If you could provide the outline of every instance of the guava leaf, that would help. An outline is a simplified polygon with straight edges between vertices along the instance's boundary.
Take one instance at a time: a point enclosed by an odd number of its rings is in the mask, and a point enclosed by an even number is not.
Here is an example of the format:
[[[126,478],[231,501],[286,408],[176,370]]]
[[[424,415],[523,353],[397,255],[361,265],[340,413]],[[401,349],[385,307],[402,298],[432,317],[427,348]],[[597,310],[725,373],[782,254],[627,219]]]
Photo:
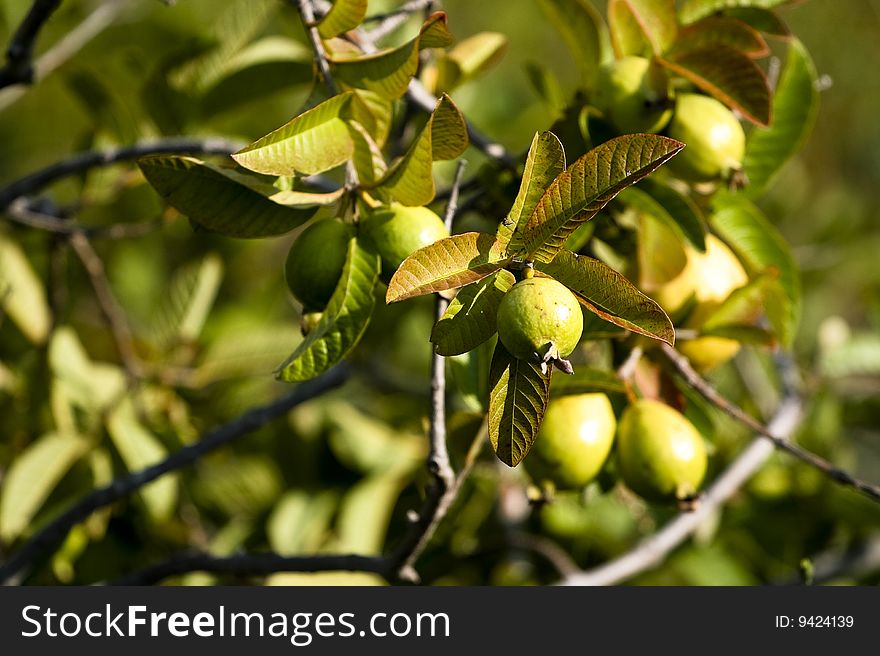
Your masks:
[[[778,37],[787,38],[791,36],[791,32],[787,26],[772,10],[756,7],[736,7],[724,10],[723,15],[735,18],[746,23],[758,31]]]
[[[676,38],[677,24],[674,0],[610,0],[608,6],[608,19],[612,45],[618,58],[630,55],[658,55],[666,51]]]
[[[323,38],[328,39],[349,31],[358,27],[366,15],[368,6],[368,0],[335,0],[331,8],[317,26],[319,34]]]
[[[684,0],[681,4],[679,11],[679,19],[682,24],[686,25],[697,21],[707,16],[726,10],[742,8],[749,8],[770,9],[790,2],[793,0]]]
[[[737,254],[752,276],[774,270],[778,276],[777,292],[765,308],[767,317],[783,346],[789,346],[793,339],[799,318],[801,302],[801,284],[795,261],[784,238],[754,204],[739,195],[724,194],[717,196],[710,222],[715,230]]]
[[[649,178],[641,182],[638,186],[625,189],[619,196],[619,200],[660,220],[701,252],[705,251],[705,238],[707,230],[705,220],[698,206],[687,196],[672,187]]]
[[[527,61],[524,65],[525,71],[532,88],[554,115],[560,115],[565,108],[567,103],[566,97],[558,78],[545,64],[532,61]]]
[[[501,270],[489,276],[462,288],[450,303],[445,313],[435,325],[431,334],[431,341],[434,345],[436,354],[447,356],[458,355],[472,350],[491,337],[496,331],[497,322],[496,318],[498,307],[504,295],[516,282],[515,275],[505,270]]]
[[[749,56],[755,58],[766,56],[770,51],[767,42],[759,32],[748,24],[731,16],[718,15],[707,17],[681,30],[669,53],[674,56],[679,53],[708,48],[720,44],[728,46]]]
[[[461,154],[467,148],[468,142],[467,128],[463,115],[445,93],[439,100],[428,121],[402,158],[391,167],[385,176],[375,187],[377,194],[387,199],[393,199],[406,206],[420,206],[431,202],[436,194],[432,171],[433,161],[453,159]]]
[[[480,32],[469,37],[458,43],[437,61],[437,78],[434,90],[449,91],[473,79],[491,68],[500,61],[506,52],[508,40],[505,35],[497,32]]]
[[[688,80],[723,103],[738,111],[748,120],[758,125],[765,126],[769,125],[771,120],[771,93],[766,75],[760,67],[747,55],[726,45],[718,44],[707,47],[673,54],[666,58],[659,58],[659,63]]]
[[[383,147],[387,140],[390,130],[392,119],[394,115],[393,102],[375,93],[365,90],[357,89],[352,92],[353,96],[349,111],[352,119],[364,127],[379,147]]]
[[[207,255],[199,261],[186,265],[176,272],[166,292],[159,303],[153,318],[151,331],[157,344],[166,349],[179,342],[192,343],[199,337],[220,286],[223,274],[223,262],[219,255],[213,253]]]
[[[497,457],[511,468],[518,465],[528,453],[534,443],[549,401],[550,376],[552,369],[547,367],[547,373],[543,373],[540,365],[516,359],[499,342],[496,346],[490,370],[490,392],[488,412],[488,422],[490,443]]]
[[[566,239],[579,225],[588,221],[621,191],[649,174],[680,151],[685,146],[678,141],[657,135],[635,134],[616,137],[600,145],[579,158],[554,180],[544,193],[528,220],[518,225],[513,240],[522,244],[520,251],[527,257],[542,262],[549,262],[563,245]]]
[[[731,338],[752,343],[773,345],[774,337],[766,331],[756,326],[758,319],[763,315],[768,304],[775,300],[778,275],[774,270],[760,275],[732,292],[725,301],[706,318],[700,327],[700,334],[714,336]]]
[[[447,15],[443,12],[435,12],[425,22],[418,36],[398,48],[370,54],[344,58],[340,55],[333,55],[330,59],[331,72],[336,80],[350,87],[369,90],[389,100],[397,99],[405,93],[410,81],[417,71],[419,62],[419,52],[422,48],[445,47],[451,45],[453,40],[447,29]]]
[[[583,306],[603,319],[630,331],[673,345],[675,333],[672,322],[658,304],[640,291],[625,277],[604,263],[589,257],[574,254],[564,250],[559,252],[552,262],[537,265],[538,270],[567,286],[575,295]]]
[[[155,436],[141,424],[134,406],[129,398],[125,398],[109,414],[106,421],[107,429],[115,447],[129,472],[137,471],[155,464],[167,457],[167,450]],[[156,521],[168,520],[174,509],[177,501],[177,476],[172,474],[163,476],[142,488],[139,493],[151,518]]]
[[[346,192],[344,186],[338,189],[330,192],[311,192],[292,190],[284,190],[273,193],[269,198],[272,202],[292,208],[323,207],[327,207],[336,204],[342,199]]]
[[[387,165],[380,149],[368,131],[356,121],[350,120],[348,125],[354,148],[352,161],[360,183],[366,186],[374,185],[387,171]]]
[[[499,225],[496,235],[499,242],[507,246],[522,224],[528,221],[546,190],[558,175],[564,171],[566,166],[565,152],[559,139],[551,132],[547,131],[535,134],[529,150],[518,194],[510,211]]]
[[[7,543],[17,538],[31,525],[31,521],[54,489],[70,468],[89,447],[88,441],[74,435],[61,433],[48,433],[37,439],[15,458],[5,475],[0,493],[0,539]]]
[[[541,8],[554,28],[560,33],[572,56],[572,60],[577,66],[586,89],[591,89],[595,84],[597,74],[600,64],[610,56],[610,45],[607,30],[603,19],[590,0],[538,0]]]
[[[146,179],[167,202],[194,222],[212,232],[232,237],[251,238],[281,235],[294,229],[312,217],[317,209],[295,209],[276,203],[249,183],[246,176],[222,169],[190,157],[153,156],[140,159],[138,164]]]
[[[232,155],[233,159],[243,167],[259,173],[280,176],[292,176],[298,173],[310,175],[320,173],[340,165],[352,157],[353,146],[345,121],[354,94],[347,92],[332,97],[297,116],[284,125]]]
[[[52,319],[45,288],[41,280],[31,265],[23,249],[7,235],[0,233],[0,317],[7,316],[15,323],[28,340],[35,344],[45,343],[51,329]]]
[[[435,292],[461,287],[480,280],[503,268],[510,260],[494,237],[484,233],[468,232],[441,239],[416,251],[404,260],[389,282],[386,298],[387,304]]]
[[[378,255],[363,246],[354,237],[349,243],[347,257],[340,280],[318,324],[279,368],[275,375],[286,382],[299,382],[311,379],[328,370],[344,358],[359,342],[369,323],[375,302],[375,293],[380,267],[380,259]]]
[[[753,198],[761,194],[770,184],[782,168],[801,148],[811,132],[818,112],[819,94],[816,86],[817,72],[808,53],[799,40],[792,39],[789,44],[787,60],[773,98],[773,124],[767,128],[756,128],[748,138],[744,160],[744,170],[749,184],[743,192]]]
[[[572,375],[554,377],[551,384],[551,396],[555,398],[566,395],[575,395],[593,393],[626,393],[626,387],[623,381],[614,371],[578,366]]]

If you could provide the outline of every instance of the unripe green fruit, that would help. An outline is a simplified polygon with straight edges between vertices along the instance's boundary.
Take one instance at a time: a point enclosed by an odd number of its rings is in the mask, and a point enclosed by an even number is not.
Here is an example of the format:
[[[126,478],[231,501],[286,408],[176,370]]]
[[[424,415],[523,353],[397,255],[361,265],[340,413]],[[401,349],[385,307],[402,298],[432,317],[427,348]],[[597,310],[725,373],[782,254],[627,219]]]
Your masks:
[[[498,308],[497,321],[499,338],[507,350],[516,358],[536,363],[545,361],[547,356],[565,358],[574,350],[581,336],[583,328],[583,318],[577,299],[564,285],[550,278],[534,277],[518,282],[504,295]]]
[[[654,400],[642,399],[628,406],[621,418],[618,434],[617,464],[623,480],[634,492],[651,501],[683,501],[692,499],[696,494],[707,470],[707,455],[701,435],[683,415],[669,406]]]
[[[729,109],[713,98],[704,95],[683,93],[678,95],[673,116],[668,129],[669,136],[685,143],[686,147],[668,163],[669,169],[683,180],[690,182],[707,182],[730,179],[733,174],[741,169],[745,151],[745,135],[741,124]]]
[[[599,393],[562,396],[550,402],[534,445],[524,462],[527,470],[535,481],[551,480],[558,489],[582,488],[598,475],[607,459],[612,447],[617,425],[613,409],[606,395]]]
[[[285,264],[285,277],[292,294],[302,303],[306,311],[324,310],[338,283],[345,263],[349,242],[354,233],[353,228],[339,219],[324,219],[316,222],[304,230],[292,245]]]
[[[440,217],[426,207],[409,207],[394,203],[390,205],[368,210],[362,219],[361,226],[363,233],[374,245],[382,260],[382,276],[385,281],[389,280],[405,258],[417,250],[449,235],[449,231]]]
[[[673,113],[668,104],[668,82],[663,71],[652,70],[651,60],[641,57],[627,56],[606,64],[600,68],[597,82],[595,102],[618,131],[622,133],[655,133],[661,131],[669,121]]]

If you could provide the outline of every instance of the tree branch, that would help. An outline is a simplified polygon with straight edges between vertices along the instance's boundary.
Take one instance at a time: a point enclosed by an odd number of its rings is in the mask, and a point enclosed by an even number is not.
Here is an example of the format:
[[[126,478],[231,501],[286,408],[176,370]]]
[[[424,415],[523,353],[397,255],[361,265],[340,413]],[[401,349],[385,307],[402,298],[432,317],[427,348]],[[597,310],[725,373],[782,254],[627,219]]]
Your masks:
[[[61,4],[61,0],[35,0],[16,31],[6,51],[6,64],[0,71],[0,89],[18,83],[29,84],[34,80],[33,54],[35,42],[42,27]]]
[[[63,541],[72,527],[88,518],[94,511],[112,504],[160,477],[189,465],[208,453],[262,427],[297,406],[342,384],[348,378],[348,368],[340,365],[318,378],[300,385],[291,392],[268,404],[251,409],[235,419],[208,432],[198,441],[177,451],[164,460],[144,469],[119,477],[106,486],[95,490],[82,498],[33,536],[6,562],[0,567],[0,583],[6,582],[27,567],[43,557]]]
[[[875,501],[880,502],[880,486],[862,481],[848,472],[837,467],[815,454],[773,434],[769,429],[718,393],[713,386],[694,370],[687,358],[670,346],[663,344],[662,349],[665,356],[687,383],[709,402],[759,435],[771,441],[775,447],[793,456],[799,460],[815,468],[839,484],[856,489]],[[785,368],[791,368],[790,363],[785,363]],[[783,376],[787,375],[784,369]]]
[[[70,235],[81,234],[91,238],[103,238],[115,240],[139,237],[153,232],[162,226],[161,221],[151,221],[135,223],[119,223],[101,226],[81,225],[65,218],[34,210],[27,198],[18,198],[7,207],[5,215],[7,219],[24,226],[62,235]]]
[[[406,22],[413,14],[424,11],[430,11],[436,3],[436,0],[410,0],[395,10],[382,14],[378,14],[365,18],[364,23],[370,23],[375,22],[379,24],[365,32],[365,36],[372,42],[377,42],[391,33]]]
[[[803,409],[800,399],[795,396],[786,396],[771,421],[732,464],[713,483],[699,499],[697,506],[694,510],[682,513],[650,537],[644,540],[629,552],[594,569],[565,577],[560,584],[586,586],[613,585],[629,579],[638,574],[659,566],[675,549],[692,535],[704,521],[731,498],[752,475],[764,464],[774,451],[774,443],[758,438],[771,434],[774,440],[787,440],[802,419]]]
[[[229,155],[240,149],[242,144],[219,138],[196,139],[188,138],[170,138],[157,141],[83,152],[74,155],[12,182],[0,189],[0,210],[4,209],[18,198],[38,191],[54,181],[89,170],[96,167],[106,166],[120,162],[134,160],[147,155],[178,154]]]
[[[317,24],[314,7],[311,0],[296,0],[296,5],[301,17],[311,43],[315,61],[319,74],[328,90],[333,95],[339,93],[339,88],[332,76],[330,69],[326,51],[322,40],[317,28]]]

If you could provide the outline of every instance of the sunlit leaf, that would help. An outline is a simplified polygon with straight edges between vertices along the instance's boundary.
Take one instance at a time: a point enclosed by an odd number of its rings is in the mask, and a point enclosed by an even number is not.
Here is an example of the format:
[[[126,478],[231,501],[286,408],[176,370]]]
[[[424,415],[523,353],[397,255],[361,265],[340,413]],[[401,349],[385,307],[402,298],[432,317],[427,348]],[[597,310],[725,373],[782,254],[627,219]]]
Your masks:
[[[792,0],[684,0],[681,4],[679,11],[679,19],[682,24],[689,24],[720,11],[737,8],[747,8],[751,7],[763,9],[769,9],[792,2]]]
[[[444,356],[458,355],[473,349],[491,337],[496,331],[496,318],[498,307],[504,295],[516,282],[515,275],[505,270],[500,270],[494,274],[462,288],[451,302],[444,315],[435,325],[431,334],[431,341],[435,347],[435,352]]]
[[[487,71],[501,60],[506,51],[508,41],[506,35],[496,32],[480,32],[469,37],[458,43],[437,61],[437,79],[434,87],[435,91],[449,91],[460,85],[465,83]]]
[[[461,154],[467,148],[468,142],[467,128],[463,115],[445,93],[439,100],[435,109],[427,122],[402,158],[391,167],[384,178],[376,186],[376,192],[387,200],[395,200],[403,205],[412,206],[424,205],[432,201],[435,195],[435,188],[432,171],[433,161],[453,159]]]
[[[48,337],[52,320],[44,286],[21,247],[10,236],[0,233],[0,316],[8,316],[32,343],[43,344]]]
[[[618,196],[621,201],[651,215],[660,220],[701,252],[705,251],[706,222],[697,205],[688,197],[671,187],[649,178],[637,185],[626,189]]]
[[[489,234],[469,232],[442,239],[418,250],[404,260],[389,283],[385,301],[391,303],[426,294],[457,288],[480,280],[503,268],[511,259],[504,254],[504,248]]]
[[[332,97],[294,118],[286,124],[234,154],[233,159],[243,167],[259,173],[281,176],[291,176],[297,173],[317,174],[340,165],[352,157],[353,145],[344,119],[354,94],[347,92]]]
[[[725,45],[753,57],[761,57],[767,55],[770,51],[767,43],[760,33],[748,24],[730,16],[709,16],[683,29],[679,34],[670,51],[672,55],[683,52],[708,48],[718,45]]]
[[[666,51],[676,38],[677,26],[674,0],[610,0],[608,6],[608,18],[612,44],[617,56],[660,54]]]
[[[319,207],[326,207],[337,204],[344,196],[346,192],[345,187],[341,187],[334,191],[322,193],[292,190],[285,190],[279,191],[269,196],[270,200],[278,204],[294,208]]]
[[[357,345],[369,322],[375,302],[375,292],[380,266],[379,256],[360,245],[355,238],[349,242],[347,258],[340,280],[318,324],[279,368],[276,374],[278,378],[288,382],[297,382],[311,379],[328,370],[340,361]]]
[[[748,137],[743,167],[749,182],[745,192],[749,197],[757,197],[767,188],[781,169],[801,148],[811,132],[818,112],[819,94],[816,86],[817,73],[808,53],[799,40],[793,39],[790,43],[786,62],[773,98],[773,124],[767,128],[756,128]]]
[[[387,171],[387,165],[379,147],[365,128],[352,119],[348,124],[354,148],[354,152],[352,160],[360,183],[366,186],[374,185]]]
[[[771,118],[771,95],[768,80],[762,69],[747,55],[726,45],[719,44],[708,47],[676,53],[667,58],[659,59],[660,63],[730,107],[737,110],[748,120],[762,126],[769,125]]]
[[[129,472],[134,472],[155,464],[167,458],[167,451],[160,441],[139,421],[135,407],[130,399],[123,399],[107,417],[107,428],[114,445]],[[141,488],[139,493],[151,518],[156,521],[166,521],[173,512],[177,502],[177,476],[169,473]]]
[[[522,229],[534,211],[544,193],[557,176],[565,170],[566,162],[563,146],[557,137],[551,132],[535,133],[529,150],[518,194],[510,211],[500,224],[497,231],[497,240],[506,247],[510,243],[515,232]]]
[[[488,421],[490,442],[497,457],[508,466],[513,467],[520,463],[528,453],[534,443],[549,401],[550,369],[545,373],[541,371],[541,366],[517,359],[510,355],[499,341],[496,347],[490,371],[490,393],[488,413]]]
[[[791,344],[800,315],[801,295],[801,285],[798,271],[786,241],[755,205],[741,196],[726,194],[716,200],[714,213],[710,220],[712,226],[737,254],[751,273],[756,275],[768,271],[775,271],[778,276],[779,292],[765,307],[767,316],[782,344],[787,346]]]
[[[31,526],[31,521],[53,490],[70,468],[88,448],[88,442],[78,436],[60,433],[49,433],[37,439],[15,458],[7,471],[0,489],[0,539],[7,543],[15,539]]]
[[[375,93],[365,90],[357,89],[352,91],[354,93],[350,109],[351,118],[365,128],[375,142],[380,147],[384,146],[389,134],[394,113],[393,102]]]
[[[358,55],[344,58],[340,55],[334,55],[330,60],[332,74],[336,80],[350,87],[372,91],[389,100],[397,99],[404,94],[418,67],[420,48],[444,47],[452,44],[452,38],[447,29],[447,18],[444,12],[436,12],[425,22],[419,35],[407,43],[395,49],[364,55]]]
[[[590,0],[539,0],[539,4],[552,24],[561,35],[571,53],[573,62],[577,65],[586,88],[593,88],[600,63],[606,60],[610,54],[610,45],[606,27],[601,15]]]
[[[368,0],[335,0],[330,9],[318,25],[318,32],[322,38],[331,38],[358,27],[366,15],[368,6]]]
[[[292,209],[274,202],[247,182],[247,176],[239,175],[189,157],[154,156],[140,159],[138,163],[146,179],[167,202],[198,225],[218,234],[240,238],[274,236],[289,232],[313,216],[316,209]]]
[[[563,250],[548,264],[539,264],[536,268],[567,286],[576,296],[582,305],[603,319],[628,330],[672,345],[674,341],[674,327],[667,315],[657,303],[642,293],[622,275],[600,261],[586,256],[578,255]]]
[[[515,244],[522,243],[521,254],[541,262],[550,261],[577,226],[591,219],[622,190],[649,174],[672,157],[685,146],[681,142],[661,136],[639,134],[619,136],[593,149],[577,160],[555,179],[545,192],[528,220],[514,235]]]
[[[83,409],[98,414],[103,413],[118,400],[125,389],[126,379],[123,370],[118,366],[92,361],[73,329],[67,326],[59,326],[53,332],[48,351],[49,365],[57,383],[63,386],[69,399]]]

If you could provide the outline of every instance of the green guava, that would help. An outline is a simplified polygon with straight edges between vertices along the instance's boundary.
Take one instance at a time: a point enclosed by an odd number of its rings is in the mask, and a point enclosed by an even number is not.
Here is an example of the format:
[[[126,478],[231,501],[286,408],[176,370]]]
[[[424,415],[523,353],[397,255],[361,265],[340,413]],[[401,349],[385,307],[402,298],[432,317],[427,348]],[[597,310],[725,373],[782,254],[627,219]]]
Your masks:
[[[669,121],[672,115],[667,76],[663,70],[652,66],[650,59],[634,56],[627,56],[605,64],[600,68],[597,82],[595,102],[615,128],[622,133],[656,133],[661,131]]]
[[[697,183],[731,179],[734,174],[741,171],[745,150],[745,134],[740,123],[730,110],[714,98],[698,94],[682,93],[676,98],[674,114],[668,128],[668,135],[686,144],[685,148],[667,164],[669,170],[685,181]]]
[[[345,263],[350,240],[354,234],[354,229],[339,218],[319,220],[304,230],[292,244],[285,263],[285,275],[288,286],[295,298],[301,302],[307,312],[324,310],[338,283]]]
[[[382,259],[382,280],[388,281],[405,258],[417,250],[450,235],[442,219],[427,207],[409,207],[394,203],[390,205],[367,210],[361,220],[362,234],[372,243]]]

